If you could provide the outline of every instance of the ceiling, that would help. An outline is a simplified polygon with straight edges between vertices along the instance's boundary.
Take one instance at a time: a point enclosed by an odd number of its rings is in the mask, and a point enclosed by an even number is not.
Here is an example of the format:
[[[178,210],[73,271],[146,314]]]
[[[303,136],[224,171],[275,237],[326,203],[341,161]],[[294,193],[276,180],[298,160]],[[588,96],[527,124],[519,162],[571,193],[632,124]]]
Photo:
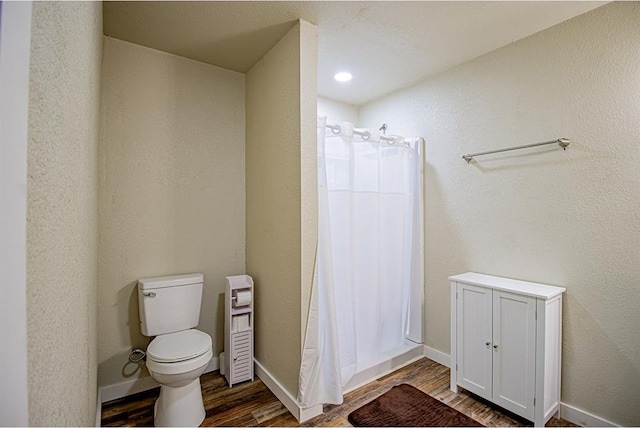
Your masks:
[[[607,2],[555,1],[548,2],[422,1],[335,1],[325,2],[265,1],[129,2],[104,2],[104,34],[109,36],[243,73],[247,72],[300,18],[318,25],[318,93],[322,96],[351,104],[360,105],[566,20],[600,6]],[[333,78],[335,72],[349,70],[355,76],[350,83],[338,83]]]

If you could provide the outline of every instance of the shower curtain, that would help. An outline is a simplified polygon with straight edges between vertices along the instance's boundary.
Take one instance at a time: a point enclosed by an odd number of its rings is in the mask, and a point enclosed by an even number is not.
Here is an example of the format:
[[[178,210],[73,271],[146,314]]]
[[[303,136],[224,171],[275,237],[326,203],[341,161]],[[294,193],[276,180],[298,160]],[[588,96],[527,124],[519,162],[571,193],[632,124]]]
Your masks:
[[[300,372],[298,402],[305,408],[322,403],[342,404],[342,388],[356,372],[386,352],[403,345],[406,338],[421,343],[423,264],[422,201],[422,157],[420,140],[397,137],[391,142],[382,140],[378,131],[368,130],[365,136],[354,134],[354,124],[345,121],[335,130],[325,128],[327,118],[318,118],[318,253]],[[420,300],[409,306],[412,295]]]

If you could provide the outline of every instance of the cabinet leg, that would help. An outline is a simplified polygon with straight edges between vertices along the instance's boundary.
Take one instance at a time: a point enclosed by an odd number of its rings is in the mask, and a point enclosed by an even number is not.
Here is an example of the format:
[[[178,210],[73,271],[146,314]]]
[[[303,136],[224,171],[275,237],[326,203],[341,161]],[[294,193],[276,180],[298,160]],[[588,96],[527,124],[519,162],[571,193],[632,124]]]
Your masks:
[[[544,417],[535,417],[534,422],[534,426],[537,427],[543,427],[545,426],[544,421]]]

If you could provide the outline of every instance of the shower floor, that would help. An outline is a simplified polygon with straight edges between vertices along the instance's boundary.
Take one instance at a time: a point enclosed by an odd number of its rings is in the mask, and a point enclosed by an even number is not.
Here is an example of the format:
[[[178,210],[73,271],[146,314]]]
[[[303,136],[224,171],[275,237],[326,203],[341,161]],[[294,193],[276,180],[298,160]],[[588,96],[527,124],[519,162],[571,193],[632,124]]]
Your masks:
[[[423,357],[423,345],[406,340],[404,344],[399,347],[380,355],[376,358],[363,362],[356,373],[343,389],[343,393],[348,393],[372,381],[414,362]]]

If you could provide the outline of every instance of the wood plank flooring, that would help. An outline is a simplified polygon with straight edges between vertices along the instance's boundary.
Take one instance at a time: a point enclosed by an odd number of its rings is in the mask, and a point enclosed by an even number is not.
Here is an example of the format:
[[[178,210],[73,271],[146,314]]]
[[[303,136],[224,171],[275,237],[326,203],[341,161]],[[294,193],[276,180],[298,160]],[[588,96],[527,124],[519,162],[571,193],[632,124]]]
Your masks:
[[[385,392],[393,386],[403,383],[408,383],[467,415],[486,426],[532,426],[529,422],[507,413],[463,390],[456,394],[449,391],[449,369],[427,358],[418,361],[345,395],[343,405],[325,405],[323,414],[300,425],[295,419],[259,379],[236,385],[229,389],[224,379],[217,371],[203,375],[201,379],[206,416],[202,426],[265,426],[270,427],[309,426],[350,426],[347,417],[349,413]],[[102,404],[102,426],[153,426],[153,407],[159,393],[159,388]],[[576,426],[565,420],[552,418],[546,426]]]

